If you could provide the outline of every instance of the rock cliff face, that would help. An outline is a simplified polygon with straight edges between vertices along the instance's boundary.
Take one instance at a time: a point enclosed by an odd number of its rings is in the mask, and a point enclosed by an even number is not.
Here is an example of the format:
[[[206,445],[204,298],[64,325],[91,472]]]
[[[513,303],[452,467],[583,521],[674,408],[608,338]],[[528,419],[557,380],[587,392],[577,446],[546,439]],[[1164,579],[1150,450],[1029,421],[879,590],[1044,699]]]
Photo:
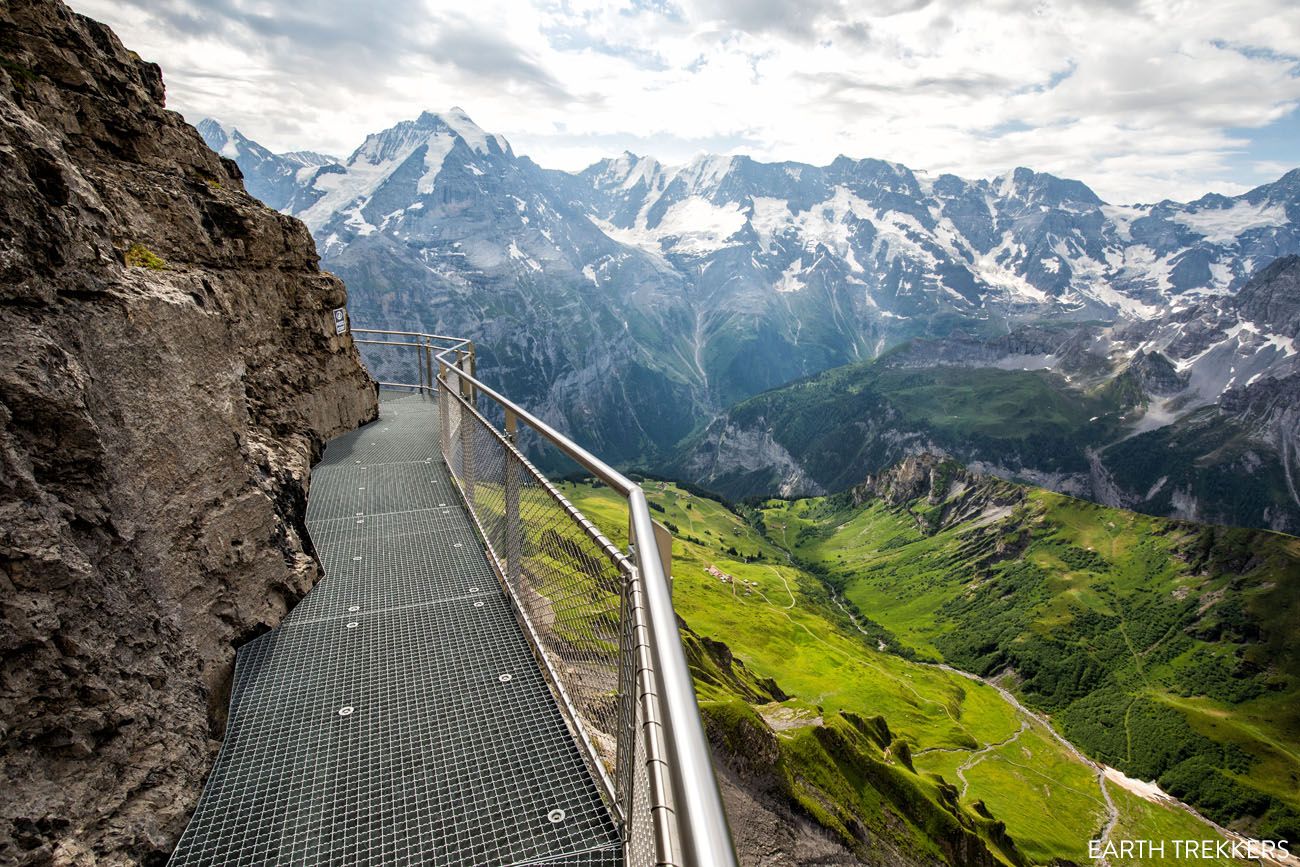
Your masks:
[[[1254,275],[1242,288],[1237,297],[1237,305],[1245,319],[1261,324],[1278,333],[1293,338],[1300,337],[1300,256],[1291,255],[1277,259]]]
[[[321,270],[306,227],[251,200],[233,163],[214,154],[179,116],[166,111],[160,70],[124,48],[108,28],[71,12],[56,0],[7,0],[0,10],[0,445],[0,864],[162,863],[182,829],[219,744],[235,646],[275,623],[319,574],[301,523],[309,467],[325,439],[375,416],[375,393],[349,337],[335,337],[330,310],[345,303],[344,285]]]
[[[908,457],[899,463],[867,478],[850,490],[850,500],[855,507],[876,500],[909,513],[916,522],[919,530],[928,535],[967,522],[987,523],[1000,519],[1025,502],[1025,489],[996,477],[970,471],[962,464],[940,455],[926,453]],[[926,515],[918,514],[912,505],[923,496],[929,509]]]

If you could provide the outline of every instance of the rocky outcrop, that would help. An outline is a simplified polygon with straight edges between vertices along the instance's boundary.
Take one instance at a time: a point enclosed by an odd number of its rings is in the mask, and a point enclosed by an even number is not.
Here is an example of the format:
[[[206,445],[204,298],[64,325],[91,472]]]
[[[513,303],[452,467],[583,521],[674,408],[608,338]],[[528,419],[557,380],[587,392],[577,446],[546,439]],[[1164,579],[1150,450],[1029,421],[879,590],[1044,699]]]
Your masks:
[[[877,500],[908,513],[917,523],[918,529],[928,535],[958,524],[972,522],[987,524],[1005,517],[1025,501],[1025,488],[1002,479],[973,472],[958,462],[939,455],[922,454],[911,456],[879,473],[868,477],[850,490],[850,501],[855,507]]]
[[[1284,335],[1294,338],[1300,337],[1300,256],[1291,255],[1278,258],[1254,274],[1237,295],[1237,305],[1244,318]]]
[[[686,478],[701,479],[712,488],[730,494],[740,491],[743,495],[754,490],[769,490],[782,497],[813,496],[825,493],[825,489],[811,478],[785,447],[776,441],[770,429],[761,426],[745,426],[724,418],[711,424],[675,468]]]
[[[800,805],[792,780],[801,773],[789,769],[776,733],[753,706],[773,706],[790,698],[772,679],[755,677],[725,643],[700,636],[679,621],[690,667],[700,695],[706,699],[702,707],[704,723],[712,750],[715,770],[740,864],[766,867],[848,867],[852,865],[894,865],[898,867],[921,863],[903,856],[879,831],[890,830],[885,815],[855,816],[851,804],[844,807],[846,817],[863,838],[845,839]],[[820,725],[821,717],[799,720],[799,725]],[[864,822],[873,822],[876,826],[869,832]]]
[[[923,454],[908,457],[878,474],[869,476],[851,491],[852,505],[858,506],[873,499],[880,499],[892,506],[899,506],[925,496],[932,505],[942,499],[957,472],[966,475],[960,466],[936,454]]]
[[[221,738],[235,646],[275,624],[319,574],[301,522],[310,463],[326,438],[375,416],[375,392],[348,337],[335,337],[330,310],[345,303],[344,285],[319,269],[313,242],[301,223],[263,208],[245,193],[237,167],[211,152],[179,116],[165,110],[161,71],[124,48],[108,28],[71,12],[56,0],[13,0],[0,6],[0,330],[0,582],[3,610],[0,674],[0,864],[156,864],[164,861],[196,800]]]
[[[1158,352],[1145,352],[1139,349],[1134,355],[1128,367],[1121,377],[1126,375],[1131,377],[1136,387],[1137,397],[1142,398],[1152,395],[1167,397],[1181,392],[1187,385],[1187,378],[1181,375],[1167,357]]]

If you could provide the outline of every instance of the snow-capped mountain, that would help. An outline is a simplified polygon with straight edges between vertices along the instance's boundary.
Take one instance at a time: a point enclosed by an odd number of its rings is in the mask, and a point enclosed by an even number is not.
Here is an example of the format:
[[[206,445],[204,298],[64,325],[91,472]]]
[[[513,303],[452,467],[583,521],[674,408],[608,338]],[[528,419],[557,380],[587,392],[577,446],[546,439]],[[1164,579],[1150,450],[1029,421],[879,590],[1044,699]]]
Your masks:
[[[591,188],[590,206],[620,239],[673,256],[705,258],[731,248],[748,246],[776,291],[796,292],[807,285],[806,275],[834,261],[867,287],[877,302],[922,293],[961,309],[996,302],[1053,306],[1145,318],[1188,295],[1225,292],[1242,284],[1257,267],[1300,246],[1300,169],[1240,197],[1208,195],[1192,203],[1108,206],[1083,183],[1018,168],[996,179],[971,181],[947,174],[933,178],[898,164],[841,157],[825,168],[792,163],[762,164],[744,157],[704,157],[686,166],[668,169],[652,159],[626,155],[594,165],[578,176]]]
[[[371,136],[344,161],[276,155],[214,122],[200,125],[211,146],[239,162],[255,195],[309,223],[326,265],[349,281],[355,321],[476,335],[484,352],[484,368],[585,441],[625,460],[654,453],[737,400],[837,365],[871,358],[910,338],[942,336],[955,329],[987,337],[1036,320],[1153,323],[1231,295],[1257,270],[1283,254],[1300,252],[1300,169],[1240,197],[1209,195],[1190,203],[1107,205],[1083,183],[1019,168],[991,180],[933,176],[896,163],[841,157],[826,166],[761,162],[742,156],[704,156],[678,167],[628,153],[574,173],[542,170],[458,109],[405,121]],[[1135,342],[1160,352],[1167,323]],[[1205,401],[1218,385],[1205,379]]]
[[[325,164],[300,178],[303,189],[289,209],[319,235],[327,232],[334,235],[333,246],[345,244],[360,234],[371,234],[390,221],[404,216],[407,206],[421,206],[420,197],[431,194],[436,180],[446,171],[445,181],[462,172],[483,175],[490,169],[499,172],[514,161],[514,155],[505,139],[484,133],[457,107],[442,115],[425,113],[413,121],[404,121],[381,133],[371,135],[344,163]],[[376,209],[401,201],[403,206],[382,213]]]
[[[1161,421],[1196,407],[1216,403],[1230,390],[1247,388],[1264,377],[1284,377],[1300,372],[1300,356],[1296,341],[1300,336],[1300,284],[1296,284],[1300,270],[1294,257],[1282,257],[1259,271],[1234,295],[1211,296],[1158,317],[1108,329],[1112,351],[1119,350],[1126,356],[1158,354],[1169,359],[1184,385],[1160,405],[1153,405],[1149,411]],[[1145,427],[1159,426],[1152,419]]]
[[[1165,368],[1164,387],[1145,387],[1147,403],[1130,436],[1100,453],[1094,461],[1097,492],[1115,505],[1198,520],[1266,527],[1291,533],[1300,531],[1300,326],[1300,256],[1281,257],[1260,270],[1233,296],[1211,298],[1151,321],[1109,329],[1113,345],[1133,360],[1157,359]]]
[[[370,326],[472,335],[478,344],[481,370],[560,426],[615,457],[634,458],[655,443],[671,442],[690,431],[702,400],[699,385],[682,359],[691,329],[684,279],[658,257],[610,238],[581,211],[558,196],[540,168],[515,154],[504,138],[483,132],[459,108],[440,114],[427,113],[369,137],[346,160],[300,169],[284,210],[302,218],[314,233],[325,265],[348,281],[353,322]],[[249,160],[250,172],[274,164]]]
[[[309,179],[315,168],[337,163],[335,158],[310,151],[300,151],[278,154],[247,138],[236,129],[228,127],[209,117],[198,122],[197,128],[209,146],[220,155],[236,162],[244,176],[245,184],[248,192],[275,209],[282,210],[290,206],[295,195]]]

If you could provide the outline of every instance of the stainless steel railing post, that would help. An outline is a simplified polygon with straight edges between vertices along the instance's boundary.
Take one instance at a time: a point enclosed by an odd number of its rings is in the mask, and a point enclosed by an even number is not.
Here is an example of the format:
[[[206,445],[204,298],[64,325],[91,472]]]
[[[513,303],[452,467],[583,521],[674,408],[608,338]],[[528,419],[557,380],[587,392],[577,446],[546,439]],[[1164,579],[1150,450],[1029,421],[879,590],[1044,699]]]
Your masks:
[[[519,516],[519,493],[520,469],[515,460],[515,455],[507,451],[506,458],[502,462],[502,472],[507,475],[503,482],[506,489],[506,565],[507,577],[515,584],[519,584],[519,572],[524,560],[524,525]],[[514,443],[518,423],[514,413],[506,408],[506,439]]]
[[[507,452],[503,463],[505,498],[505,534],[506,538],[505,553],[507,565],[507,577],[511,582],[518,583],[522,560],[523,538],[524,533],[520,511],[520,493],[521,469],[511,453]],[[513,412],[507,408],[505,415],[505,430],[507,439],[514,444],[517,432],[517,420]]]
[[[426,382],[431,393],[435,390],[436,384],[433,375],[432,361],[433,357],[433,348],[431,342],[426,338],[423,344],[423,363],[425,371]]]
[[[476,470],[474,450],[473,429],[470,418],[462,418],[460,427],[461,439],[461,481],[467,503],[473,508]],[[458,375],[462,395],[472,407],[475,402],[473,398],[473,387],[469,379],[463,375]],[[466,355],[462,355],[461,364],[465,364]]]
[[[450,425],[451,403],[447,380],[448,367],[442,360],[439,360],[439,369],[437,395],[439,407],[440,439],[440,445],[444,461],[451,470],[451,438]]]
[[[465,369],[473,381],[476,375],[476,350],[472,342],[468,348],[466,355],[466,365]],[[471,391],[470,395],[471,401],[476,403],[477,391]],[[473,388],[473,383],[471,380],[471,388]]]

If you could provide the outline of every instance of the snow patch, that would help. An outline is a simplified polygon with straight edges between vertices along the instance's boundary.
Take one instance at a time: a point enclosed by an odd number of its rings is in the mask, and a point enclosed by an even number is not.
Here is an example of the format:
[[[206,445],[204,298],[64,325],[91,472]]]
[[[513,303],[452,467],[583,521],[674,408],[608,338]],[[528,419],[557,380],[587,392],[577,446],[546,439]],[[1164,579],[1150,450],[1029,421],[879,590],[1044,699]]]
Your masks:
[[[1013,233],[1008,231],[1003,234],[1002,242],[985,253],[976,256],[971,268],[980,280],[1011,295],[1027,299],[1036,303],[1046,303],[1047,295],[1009,267],[1025,256],[1024,246],[1014,241]],[[1011,180],[1009,175],[1002,180],[1009,185]]]
[[[369,223],[361,212],[361,205],[350,209],[345,220],[345,225],[352,229],[360,236],[365,236],[376,233],[377,229],[375,226]]]
[[[512,260],[521,262],[532,271],[536,272],[540,272],[544,269],[535,260],[520,250],[516,241],[512,239],[507,250],[508,255]]]
[[[914,215],[893,211],[887,211],[873,214],[869,209],[864,215],[878,231],[872,247],[873,259],[883,254],[884,260],[893,262],[902,252],[931,272],[938,261],[934,254],[928,250],[917,240],[917,236],[924,238],[927,234]]]
[[[659,256],[662,252],[659,241],[653,233],[641,229],[620,227],[593,215],[589,215],[588,219],[604,233],[613,240],[626,246],[635,247]]]
[[[812,252],[820,244],[847,263],[853,272],[862,273],[864,269],[855,257],[852,242],[855,221],[870,213],[871,206],[844,187],[837,186],[831,197],[797,214],[791,212],[785,200],[768,197],[752,197],[749,222],[758,237],[759,245],[765,253],[769,253],[774,239],[793,231],[799,239],[803,250]]]
[[[324,194],[317,201],[297,216],[315,233],[322,229],[333,216],[351,206],[354,212],[365,205],[365,201],[401,161],[387,161],[376,164],[354,157],[354,161],[349,164],[344,172],[333,171],[318,174],[313,181],[312,188]]]
[[[787,267],[778,281],[774,285],[774,289],[779,293],[792,293],[800,291],[806,287],[800,277],[804,271],[799,260],[797,260]]]
[[[429,194],[433,190],[436,178],[440,172],[445,159],[456,143],[455,137],[449,136],[433,136],[427,140],[427,146],[424,161],[425,171],[417,183],[417,192],[422,195]]]
[[[1124,789],[1148,801],[1171,803],[1176,799],[1166,793],[1154,782],[1147,782],[1130,777],[1115,768],[1103,765],[1105,775],[1107,779]]]
[[[1151,209],[1141,206],[1111,205],[1107,204],[1100,207],[1103,215],[1114,227],[1119,238],[1125,241],[1132,241],[1131,225],[1136,220],[1149,215]]]
[[[1173,220],[1199,233],[1210,243],[1221,244],[1231,243],[1241,234],[1251,229],[1285,225],[1288,217],[1282,204],[1269,205],[1265,204],[1254,205],[1244,201],[1238,201],[1228,208],[1209,208],[1199,211],[1188,211],[1174,215]]]
[[[685,254],[700,254],[714,252],[734,245],[727,242],[746,224],[746,216],[737,203],[730,203],[724,206],[717,206],[700,196],[691,196],[670,206],[657,226],[648,231],[661,243],[672,238],[669,248],[673,252]]]

